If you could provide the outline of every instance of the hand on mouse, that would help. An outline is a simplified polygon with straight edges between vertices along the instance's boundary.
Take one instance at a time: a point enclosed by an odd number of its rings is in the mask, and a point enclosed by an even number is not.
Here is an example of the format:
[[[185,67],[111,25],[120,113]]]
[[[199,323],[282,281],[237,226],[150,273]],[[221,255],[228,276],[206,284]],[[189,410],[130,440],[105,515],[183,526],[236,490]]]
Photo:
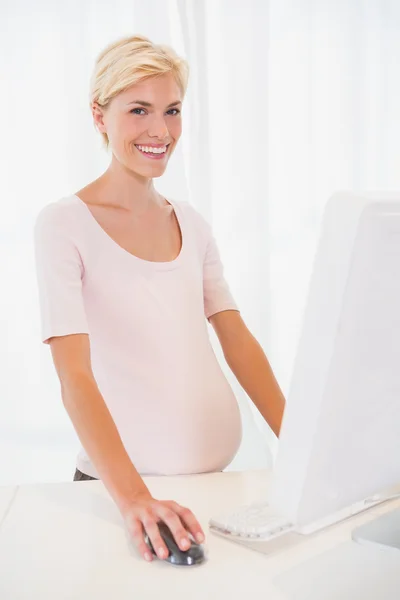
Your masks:
[[[168,555],[168,551],[158,529],[157,522],[162,521],[167,525],[174,537],[180,549],[184,551],[189,549],[190,543],[189,532],[197,543],[202,543],[205,538],[203,530],[194,515],[188,508],[184,507],[173,501],[159,501],[146,492],[137,496],[123,512],[123,516],[129,532],[140,553],[146,561],[151,561],[153,557],[145,540],[145,533],[147,533],[159,559],[165,559]]]

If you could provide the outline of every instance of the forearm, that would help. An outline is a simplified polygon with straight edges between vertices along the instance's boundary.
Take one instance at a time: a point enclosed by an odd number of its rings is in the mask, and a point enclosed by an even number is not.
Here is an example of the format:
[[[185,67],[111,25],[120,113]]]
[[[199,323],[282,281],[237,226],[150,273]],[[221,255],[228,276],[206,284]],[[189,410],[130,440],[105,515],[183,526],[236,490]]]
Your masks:
[[[241,385],[267,422],[277,437],[279,436],[285,404],[285,399],[272,370],[268,360],[261,346],[255,338],[249,333],[239,343],[231,344],[224,352],[225,358],[232,371]]]
[[[148,490],[143,480],[132,463],[125,449],[116,426],[94,379],[85,375],[77,375],[62,384],[62,396],[64,405],[82,444],[95,467],[101,479],[121,511],[123,512],[137,495]]]

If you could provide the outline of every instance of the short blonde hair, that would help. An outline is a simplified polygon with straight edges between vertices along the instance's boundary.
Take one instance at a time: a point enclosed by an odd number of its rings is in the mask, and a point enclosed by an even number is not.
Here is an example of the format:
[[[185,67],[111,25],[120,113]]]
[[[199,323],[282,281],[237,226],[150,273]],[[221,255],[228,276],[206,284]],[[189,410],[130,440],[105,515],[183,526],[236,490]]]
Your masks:
[[[168,73],[173,74],[181,91],[183,98],[186,92],[189,73],[189,69],[187,61],[177,55],[173,49],[168,46],[155,44],[146,37],[139,35],[124,37],[110,44],[101,51],[96,60],[90,83],[90,109],[95,101],[100,106],[106,108],[113,97],[138,82],[148,78]],[[101,133],[105,147],[108,149],[109,141],[107,133]]]

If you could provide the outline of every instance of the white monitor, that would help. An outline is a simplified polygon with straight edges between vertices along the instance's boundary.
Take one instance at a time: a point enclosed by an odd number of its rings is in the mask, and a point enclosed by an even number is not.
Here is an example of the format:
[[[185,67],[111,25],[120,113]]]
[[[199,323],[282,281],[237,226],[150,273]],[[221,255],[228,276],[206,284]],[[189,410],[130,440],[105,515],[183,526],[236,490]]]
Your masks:
[[[348,193],[340,192],[331,197],[325,209],[298,349],[280,436],[269,504],[299,526],[306,526],[400,484],[400,192],[372,193]]]

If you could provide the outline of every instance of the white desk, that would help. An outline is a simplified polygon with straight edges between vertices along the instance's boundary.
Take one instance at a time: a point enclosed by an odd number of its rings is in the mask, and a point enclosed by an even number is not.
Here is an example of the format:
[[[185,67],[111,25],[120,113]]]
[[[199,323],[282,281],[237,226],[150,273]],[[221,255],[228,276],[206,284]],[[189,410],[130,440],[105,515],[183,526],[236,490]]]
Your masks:
[[[206,564],[195,568],[176,568],[156,560],[149,564],[139,557],[130,542],[118,510],[100,481],[20,486],[10,508],[9,504],[16,488],[0,488],[0,508],[5,516],[0,531],[0,599],[5,600],[139,600],[155,599],[176,600],[231,600],[252,598],[274,600],[293,597],[291,593],[285,595],[275,582],[285,581],[285,572],[312,558],[316,558],[348,541],[353,527],[400,504],[396,501],[376,508],[347,522],[331,528],[303,545],[273,556],[263,555],[208,533],[206,541],[208,560]],[[243,473],[230,472],[205,475],[163,478],[146,478],[146,482],[155,497],[175,500],[190,507],[198,517],[206,532],[209,517],[228,508],[262,499],[267,489],[268,478],[266,472],[255,471]],[[376,581],[377,598],[383,600],[381,581]],[[361,577],[359,560],[353,578]],[[354,543],[355,552],[360,547]]]

